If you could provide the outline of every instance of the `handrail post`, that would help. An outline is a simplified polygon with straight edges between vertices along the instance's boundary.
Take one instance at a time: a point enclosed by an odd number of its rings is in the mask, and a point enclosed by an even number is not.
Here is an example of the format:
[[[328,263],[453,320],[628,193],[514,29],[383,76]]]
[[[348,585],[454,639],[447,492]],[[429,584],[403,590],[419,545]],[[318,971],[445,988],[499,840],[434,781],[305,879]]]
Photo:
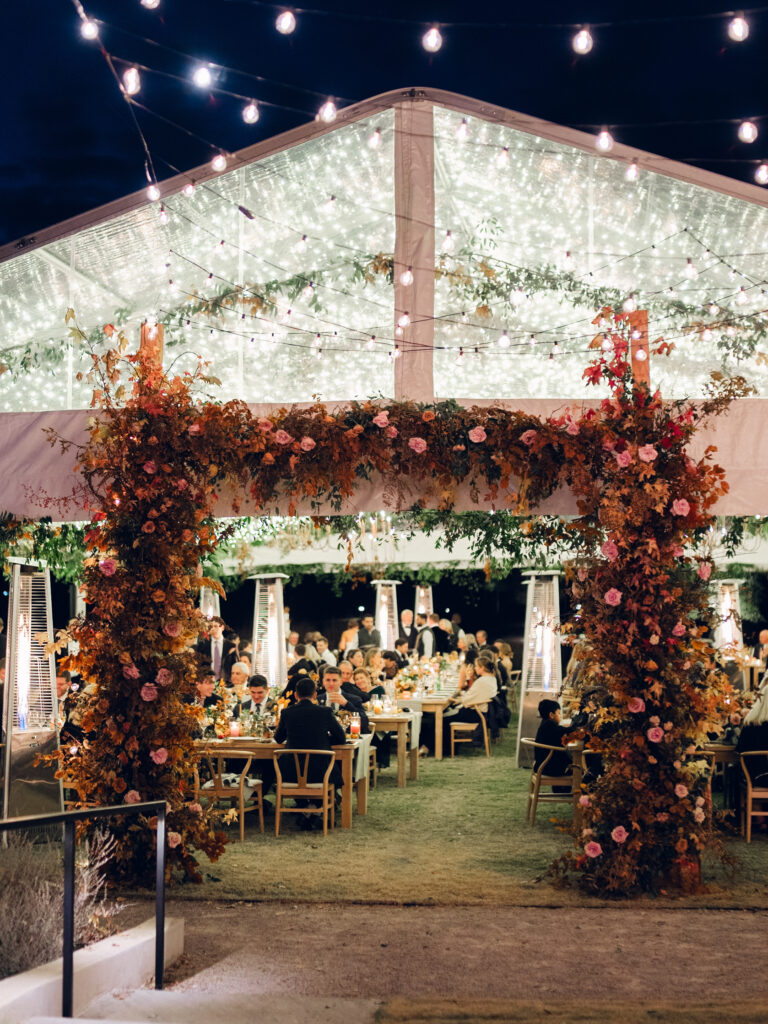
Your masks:
[[[75,868],[75,822],[67,819],[64,823],[64,886],[63,893],[62,988],[62,1017],[67,1018],[73,1017],[73,958],[74,936]]]
[[[158,991],[163,989],[165,930],[165,874],[166,852],[166,804],[158,809],[156,836],[156,923],[155,950],[155,987]]]

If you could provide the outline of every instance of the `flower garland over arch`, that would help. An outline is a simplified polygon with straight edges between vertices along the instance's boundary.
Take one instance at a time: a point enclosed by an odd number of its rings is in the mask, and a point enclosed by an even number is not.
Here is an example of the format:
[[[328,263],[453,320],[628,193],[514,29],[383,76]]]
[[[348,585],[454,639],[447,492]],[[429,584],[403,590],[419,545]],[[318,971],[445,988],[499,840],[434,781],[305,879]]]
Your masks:
[[[629,892],[670,871],[676,859],[706,842],[709,811],[698,801],[705,783],[694,756],[696,747],[728,696],[692,616],[706,604],[703,580],[709,567],[686,554],[685,545],[710,524],[710,508],[727,487],[710,451],[696,464],[684,452],[698,424],[747,389],[742,381],[724,382],[701,405],[666,405],[644,386],[632,387],[623,328],[617,320],[611,355],[602,354],[586,374],[607,379],[614,396],[581,416],[571,412],[546,421],[498,408],[463,408],[452,402],[425,407],[412,402],[358,403],[338,412],[319,405],[256,420],[243,402],[205,403],[195,397],[197,387],[211,381],[200,371],[170,380],[141,355],[126,356],[127,338],[116,333],[110,351],[93,359],[100,413],[77,460],[94,500],[83,586],[90,616],[72,628],[81,652],[69,662],[85,683],[80,702],[85,739],[64,751],[62,773],[75,779],[85,800],[102,804],[164,798],[169,802],[170,867],[199,880],[195,850],[217,857],[224,839],[189,796],[196,711],[190,707],[196,671],[192,646],[203,624],[194,599],[201,585],[217,585],[201,576],[200,564],[221,539],[213,511],[222,484],[240,486],[264,509],[281,496],[340,508],[359,482],[377,473],[393,493],[402,495],[404,480],[416,485],[424,503],[450,510],[461,484],[473,495],[525,515],[562,484],[578,496],[580,515],[569,525],[582,549],[569,581],[582,607],[580,620],[565,629],[585,634],[588,665],[604,672],[610,700],[594,732],[607,771],[586,802],[586,828],[575,863],[591,887],[604,892]],[[155,839],[151,821],[120,833],[113,874],[124,881],[143,881]],[[134,379],[127,393],[118,368],[127,359]]]

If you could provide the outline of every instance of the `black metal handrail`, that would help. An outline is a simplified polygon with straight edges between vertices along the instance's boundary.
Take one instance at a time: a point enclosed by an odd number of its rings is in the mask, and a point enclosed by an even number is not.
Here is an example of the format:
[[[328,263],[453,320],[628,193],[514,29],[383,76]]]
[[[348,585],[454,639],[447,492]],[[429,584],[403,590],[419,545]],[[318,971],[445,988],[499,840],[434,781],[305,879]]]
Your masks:
[[[128,814],[157,812],[155,934],[155,989],[163,989],[165,923],[166,801],[153,801],[140,803],[88,809],[0,820],[0,833],[19,829],[64,824],[64,869],[62,967],[62,1017],[71,1018],[73,1013],[74,900],[75,876],[75,822],[104,817],[113,817]]]

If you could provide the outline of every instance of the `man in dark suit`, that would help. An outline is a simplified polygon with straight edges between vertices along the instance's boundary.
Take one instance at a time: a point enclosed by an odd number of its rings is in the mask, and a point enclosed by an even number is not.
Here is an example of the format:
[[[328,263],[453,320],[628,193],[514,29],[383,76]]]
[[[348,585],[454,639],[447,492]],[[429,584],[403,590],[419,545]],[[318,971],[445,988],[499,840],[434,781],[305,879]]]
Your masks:
[[[215,615],[209,622],[208,627],[209,631],[207,635],[203,635],[195,646],[195,650],[202,656],[201,663],[204,669],[212,672],[216,681],[224,680],[225,684],[229,685],[232,665],[238,660],[236,646],[224,636],[225,626],[224,620]]]
[[[358,630],[357,637],[357,645],[359,649],[364,650],[371,647],[379,648],[382,646],[380,632],[374,626],[374,620],[373,616],[369,614],[364,614],[361,620],[361,624]]]
[[[416,644],[418,634],[418,630],[413,624],[413,613],[411,609],[404,609],[400,615],[400,622],[398,638],[407,640],[409,651],[413,650]]]
[[[432,658],[437,652],[438,648],[436,635],[439,619],[439,615],[435,614],[430,614],[427,619],[427,623],[419,633],[416,645],[416,653],[419,658],[423,657]]]
[[[240,708],[241,712],[262,715],[273,712],[277,706],[275,700],[269,697],[268,692],[269,688],[266,677],[260,674],[254,674],[249,679],[248,684],[250,696],[241,702]]]
[[[562,741],[574,729],[560,725],[561,711],[559,702],[549,699],[544,699],[538,703],[538,712],[541,719],[534,742],[562,749]],[[551,776],[561,776],[571,774],[572,770],[572,761],[568,752],[564,749],[553,752],[543,774]],[[534,762],[534,768],[538,769],[539,765],[546,759],[550,751],[535,749]],[[554,792],[567,792],[569,787],[553,787]]]
[[[361,734],[367,734],[370,730],[368,719],[363,706],[363,698],[368,698],[351,682],[342,684],[341,669],[329,665],[325,671],[323,677],[324,694],[322,695],[324,704],[329,707],[337,709],[342,709],[350,713],[359,715],[361,722]]]
[[[329,707],[314,703],[315,683],[310,677],[303,677],[298,681],[296,689],[297,703],[284,709],[274,738],[277,743],[286,743],[288,748],[303,749],[330,750],[333,746],[346,743],[346,734]],[[327,758],[310,761],[308,782],[320,782],[327,768]],[[289,781],[295,781],[295,765],[291,756],[281,759],[280,767],[283,778]],[[335,761],[329,780],[340,792],[343,782],[340,765]],[[301,828],[312,829],[313,815],[301,815]]]

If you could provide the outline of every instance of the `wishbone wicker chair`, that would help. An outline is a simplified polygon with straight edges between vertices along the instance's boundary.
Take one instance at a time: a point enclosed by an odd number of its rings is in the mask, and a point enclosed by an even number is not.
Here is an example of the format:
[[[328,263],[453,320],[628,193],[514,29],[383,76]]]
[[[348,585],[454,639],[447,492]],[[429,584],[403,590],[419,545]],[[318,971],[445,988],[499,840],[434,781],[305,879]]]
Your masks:
[[[327,837],[329,813],[332,829],[335,825],[335,788],[330,782],[335,756],[332,750],[286,748],[274,751],[273,758],[277,785],[275,807],[275,836],[279,836],[280,822],[282,813],[317,814],[322,815],[323,825],[323,834]],[[321,781],[308,782],[311,757],[329,759]],[[285,781],[281,770],[280,761],[287,756],[293,758],[293,766],[296,781]],[[321,800],[320,806],[285,807],[283,801],[288,798]]]

